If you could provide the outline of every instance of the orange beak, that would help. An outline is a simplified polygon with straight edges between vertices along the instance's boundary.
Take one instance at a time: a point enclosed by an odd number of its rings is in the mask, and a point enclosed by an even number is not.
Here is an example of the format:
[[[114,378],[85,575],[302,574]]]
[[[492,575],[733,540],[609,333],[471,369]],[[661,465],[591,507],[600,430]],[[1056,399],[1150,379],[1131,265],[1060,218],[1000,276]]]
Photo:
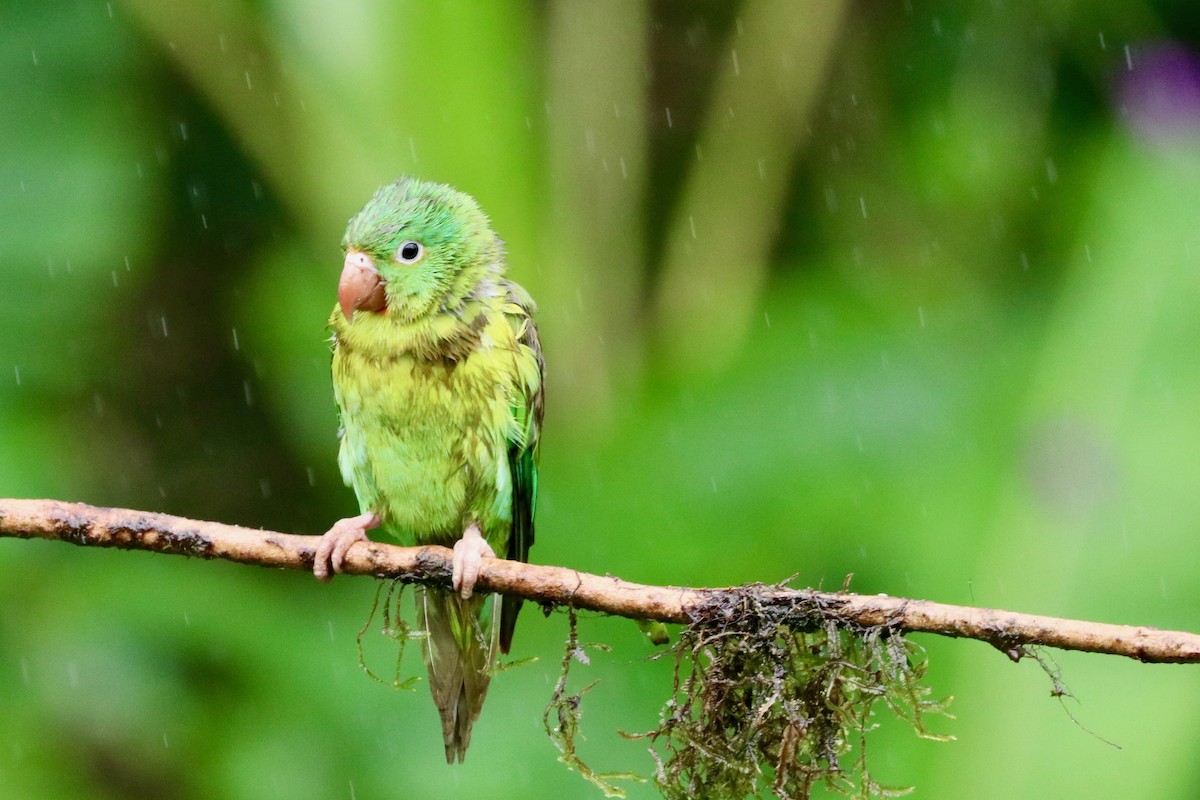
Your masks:
[[[376,268],[370,256],[360,251],[351,249],[346,253],[343,270],[338,285],[338,302],[347,320],[351,320],[355,310],[361,310],[375,312],[386,309],[385,281]]]

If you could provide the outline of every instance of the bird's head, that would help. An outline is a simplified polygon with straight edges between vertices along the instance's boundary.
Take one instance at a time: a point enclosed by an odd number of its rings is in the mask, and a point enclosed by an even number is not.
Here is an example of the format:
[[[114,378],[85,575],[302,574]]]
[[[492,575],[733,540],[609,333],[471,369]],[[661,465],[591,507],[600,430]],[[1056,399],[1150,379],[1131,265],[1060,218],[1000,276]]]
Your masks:
[[[500,242],[491,231],[489,221],[472,198],[447,186],[404,177],[379,189],[362,210],[351,219],[343,239],[344,265],[338,287],[338,302],[348,322],[357,313],[385,313],[409,322],[444,308],[456,307],[488,272],[496,270],[502,255]]]

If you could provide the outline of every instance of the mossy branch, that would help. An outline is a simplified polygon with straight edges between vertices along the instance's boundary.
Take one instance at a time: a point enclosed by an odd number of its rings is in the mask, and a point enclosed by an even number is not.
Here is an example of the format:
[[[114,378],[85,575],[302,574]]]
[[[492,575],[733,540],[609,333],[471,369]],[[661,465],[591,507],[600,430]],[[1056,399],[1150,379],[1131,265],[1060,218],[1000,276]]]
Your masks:
[[[1148,663],[1200,663],[1200,635],[1141,626],[1113,625],[892,597],[764,586],[756,592],[760,604],[776,604],[803,616],[860,628],[883,627],[896,632],[920,632],[975,639],[990,643],[1015,660],[1027,655],[1024,648],[1035,645],[1124,656]],[[153,513],[47,500],[0,499],[0,537],[41,538],[87,546],[135,549],[289,569],[311,570],[316,537],[279,533]],[[485,562],[476,588],[520,596],[543,605],[563,605],[631,618],[686,624],[721,604],[713,602],[726,594],[745,590],[643,585],[569,569],[496,559]],[[348,556],[346,573],[449,586],[451,550],[439,546],[405,547],[374,543],[354,545]]]

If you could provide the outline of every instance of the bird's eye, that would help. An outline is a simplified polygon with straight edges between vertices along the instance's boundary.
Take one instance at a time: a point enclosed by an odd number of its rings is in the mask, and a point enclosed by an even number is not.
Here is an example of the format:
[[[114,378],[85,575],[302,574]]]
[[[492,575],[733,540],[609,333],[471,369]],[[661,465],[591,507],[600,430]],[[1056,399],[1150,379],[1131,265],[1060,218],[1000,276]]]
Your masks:
[[[411,240],[407,240],[401,244],[396,253],[396,261],[403,264],[413,264],[419,261],[424,256],[425,248],[418,242]]]

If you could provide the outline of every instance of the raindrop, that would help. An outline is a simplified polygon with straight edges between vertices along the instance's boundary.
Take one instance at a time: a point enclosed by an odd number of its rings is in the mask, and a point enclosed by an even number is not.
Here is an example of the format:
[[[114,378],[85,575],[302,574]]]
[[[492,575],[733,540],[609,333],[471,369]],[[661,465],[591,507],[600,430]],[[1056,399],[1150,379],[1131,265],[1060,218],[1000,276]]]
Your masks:
[[[183,614],[183,620],[185,624],[186,625],[190,625],[190,618],[189,613],[185,611]]]
[[[314,469],[310,465],[306,469],[306,475],[310,486],[315,486],[315,473]]]
[[[1022,251],[1020,254],[1020,260],[1022,265],[1023,271],[1029,271],[1029,261],[1027,253]]]
[[[1053,159],[1048,157],[1045,162],[1048,183],[1053,184],[1057,183],[1058,176],[1057,169]]]
[[[232,332],[233,340],[233,344],[235,351],[240,350],[240,344],[237,330],[233,327]]]
[[[669,107],[665,107],[665,112],[668,128],[673,128],[673,123],[671,111]]]
[[[103,398],[99,393],[95,393],[94,396],[93,401],[95,412],[97,416],[104,416],[105,410],[105,403]]]
[[[29,667],[27,658],[23,657],[21,659],[21,673],[23,684],[29,685],[31,681]]]
[[[736,49],[732,49],[731,52],[733,68],[735,76],[740,76],[740,65]]]
[[[1126,62],[1127,70],[1132,72],[1133,68],[1131,49],[1127,43],[1124,47],[1124,53]]]
[[[1092,255],[1090,249],[1090,245],[1085,243],[1084,248],[1085,254],[1085,258],[1088,263],[1092,263]]]
[[[710,477],[710,483],[713,493],[717,493],[717,483],[714,475],[713,477]]]
[[[247,378],[243,383],[245,401],[248,407],[252,407],[254,404],[254,400],[250,382]]]
[[[131,271],[130,257],[127,254],[124,258],[124,263],[126,271],[129,272]]]
[[[868,215],[865,203],[865,196],[860,196],[860,207],[863,219],[867,219]]]
[[[69,662],[67,665],[67,669],[69,684],[72,688],[77,688],[79,683],[78,670],[75,662]]]
[[[161,484],[157,488],[159,493],[161,497],[165,499],[167,495],[165,489]]]
[[[624,158],[619,156],[619,165],[622,178],[627,180],[628,178],[627,166]]]
[[[160,317],[161,327],[164,338],[168,338],[169,334],[167,321],[165,315]]]
[[[253,91],[252,80],[249,72],[247,69],[244,73],[246,83],[248,91]]]
[[[17,387],[21,385],[21,378],[19,366],[14,365],[14,373]]]
[[[764,319],[766,327],[769,328],[771,327],[771,321],[770,317],[769,312],[764,312]]]
[[[203,229],[208,230],[208,225],[206,215],[202,213],[201,216],[201,220]]]
[[[765,164],[763,159],[757,159],[757,169],[760,180],[765,180]]]
[[[697,231],[694,216],[689,215],[689,223],[691,235],[692,239],[697,239]]]
[[[169,749],[168,735],[164,731],[162,738],[163,744],[165,749]]]
[[[181,139],[186,142],[188,138],[187,126],[186,123],[181,121],[178,126]]]
[[[410,135],[408,138],[409,147],[411,156],[414,164],[418,163],[418,158],[417,153],[415,147],[415,141],[414,137]]]
[[[38,66],[38,59],[37,55],[36,50],[31,50],[32,57],[32,61],[34,66]]]
[[[114,288],[118,287],[118,276],[117,271],[113,270],[111,274],[112,281]]]
[[[114,14],[112,5],[111,1],[106,4],[107,11],[109,18],[113,18]]]
[[[1106,42],[1104,34],[1101,30],[1098,35],[1100,48],[1103,50],[1106,49]]]
[[[836,191],[832,186],[826,186],[824,193],[825,201],[827,208],[830,213],[835,213],[838,209],[838,203]]]
[[[269,498],[271,493],[269,481],[267,478],[261,478],[260,481],[260,489],[262,494],[264,498]]]

